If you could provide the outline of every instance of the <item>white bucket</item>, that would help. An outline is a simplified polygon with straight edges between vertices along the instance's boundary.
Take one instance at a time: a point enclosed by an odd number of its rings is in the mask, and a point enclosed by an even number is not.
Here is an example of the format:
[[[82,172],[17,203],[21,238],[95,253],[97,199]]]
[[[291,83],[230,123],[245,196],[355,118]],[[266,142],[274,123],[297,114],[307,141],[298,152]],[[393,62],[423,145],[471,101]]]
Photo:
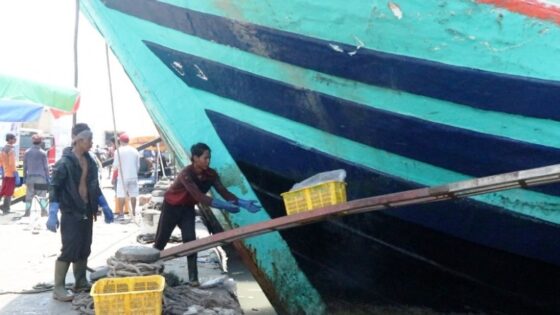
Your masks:
[[[151,209],[144,209],[142,212],[142,219],[141,234],[154,234],[156,233],[159,220],[161,213],[159,210]]]

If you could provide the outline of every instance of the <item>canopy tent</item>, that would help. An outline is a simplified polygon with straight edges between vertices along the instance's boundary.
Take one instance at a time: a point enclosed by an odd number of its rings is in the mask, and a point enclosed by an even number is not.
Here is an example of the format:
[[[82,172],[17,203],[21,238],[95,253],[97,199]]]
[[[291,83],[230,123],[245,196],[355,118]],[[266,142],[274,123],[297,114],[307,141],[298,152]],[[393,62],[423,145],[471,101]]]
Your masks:
[[[0,74],[0,121],[11,122],[20,122],[37,120],[45,106],[49,108],[54,117],[57,118],[63,115],[75,113],[79,106],[80,98],[78,90],[74,88],[62,87],[56,86],[16,77]]]
[[[38,119],[43,111],[43,107],[44,106],[27,102],[7,100],[0,100],[0,121],[5,122],[23,122],[34,121]]]

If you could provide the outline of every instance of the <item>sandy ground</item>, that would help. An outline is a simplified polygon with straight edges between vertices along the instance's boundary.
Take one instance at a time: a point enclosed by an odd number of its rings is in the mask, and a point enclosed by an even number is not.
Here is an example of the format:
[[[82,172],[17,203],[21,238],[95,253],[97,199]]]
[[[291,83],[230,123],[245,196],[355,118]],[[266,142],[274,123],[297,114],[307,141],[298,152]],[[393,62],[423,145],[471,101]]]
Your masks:
[[[35,285],[42,282],[52,284],[54,275],[54,263],[59,253],[61,245],[60,234],[48,231],[45,227],[46,218],[41,218],[38,225],[40,229],[37,234],[33,234],[27,218],[17,219],[24,213],[24,203],[19,203],[12,206],[12,214],[0,217],[0,249],[2,260],[0,271],[0,314],[78,314],[72,307],[70,303],[59,302],[52,299],[52,291],[35,294],[7,294],[6,292],[14,291],[29,290]],[[106,224],[101,219],[94,224],[92,252],[89,258],[88,267],[95,268],[106,265],[106,260],[115,253],[117,249],[129,245],[139,245],[135,240],[139,233],[146,231],[146,226],[142,227],[133,223],[122,224],[120,223]],[[268,301],[250,274],[239,261],[233,252],[228,264],[232,266],[229,271],[229,276],[235,279],[237,284],[239,300],[243,309],[246,314],[259,314],[264,315],[275,314]],[[201,283],[224,275],[217,264],[210,263],[213,249],[199,254],[199,275]],[[166,271],[173,271],[183,278],[187,276],[186,258],[182,257],[166,263]],[[208,234],[206,227],[199,222],[197,226],[197,237],[203,237]],[[104,192],[108,200],[113,200],[113,191],[105,188]],[[74,282],[71,267],[67,276],[67,283]]]

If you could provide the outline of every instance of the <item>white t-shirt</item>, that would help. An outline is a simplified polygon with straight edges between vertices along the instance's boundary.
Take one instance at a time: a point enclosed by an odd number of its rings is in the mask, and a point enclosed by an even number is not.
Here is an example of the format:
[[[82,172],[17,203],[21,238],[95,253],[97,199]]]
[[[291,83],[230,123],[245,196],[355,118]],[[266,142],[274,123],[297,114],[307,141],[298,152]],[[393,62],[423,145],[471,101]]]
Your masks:
[[[130,180],[137,180],[138,176],[138,172],[140,164],[138,151],[134,148],[127,145],[118,148],[114,155],[113,167],[119,170],[118,173],[125,181]],[[119,155],[120,157],[122,166],[122,170],[120,169],[119,162]]]

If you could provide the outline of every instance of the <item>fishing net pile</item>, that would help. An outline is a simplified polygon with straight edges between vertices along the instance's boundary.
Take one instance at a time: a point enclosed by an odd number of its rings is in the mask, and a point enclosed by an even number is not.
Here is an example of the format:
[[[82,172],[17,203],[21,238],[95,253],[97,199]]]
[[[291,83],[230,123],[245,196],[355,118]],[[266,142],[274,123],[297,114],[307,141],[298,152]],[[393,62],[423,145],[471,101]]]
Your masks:
[[[164,272],[165,266],[163,261],[159,260],[159,251],[149,247],[129,246],[119,249],[116,254],[107,260],[107,266],[91,275],[92,282],[105,276],[113,278],[137,276],[162,275],[166,280],[166,285],[163,294],[163,313],[171,315],[197,314],[212,315],[234,315],[243,314],[236,295],[235,282],[225,275],[203,283],[198,288],[182,282],[178,276],[173,273]],[[74,307],[82,314],[94,314],[94,302],[88,291],[76,295],[73,302]]]

